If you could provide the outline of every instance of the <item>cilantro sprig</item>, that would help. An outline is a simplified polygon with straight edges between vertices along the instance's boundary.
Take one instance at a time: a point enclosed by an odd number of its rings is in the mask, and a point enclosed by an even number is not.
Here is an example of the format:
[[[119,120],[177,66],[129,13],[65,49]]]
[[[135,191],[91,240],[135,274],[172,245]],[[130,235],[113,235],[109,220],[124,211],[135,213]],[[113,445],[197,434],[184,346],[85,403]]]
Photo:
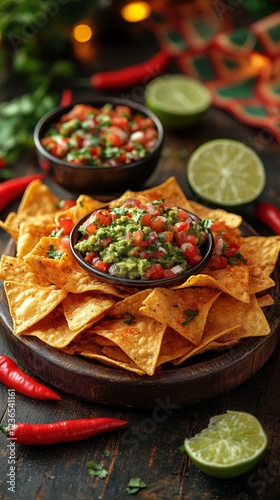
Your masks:
[[[103,479],[108,475],[108,471],[104,468],[95,462],[93,461],[89,461],[87,464],[88,469],[88,473],[92,476],[96,476],[100,478],[101,479]]]
[[[128,483],[128,484],[126,488],[126,492],[131,495],[138,493],[138,491],[147,487],[146,483],[139,478],[131,478]]]
[[[190,321],[194,319],[194,317],[198,315],[199,314],[199,310],[197,309],[195,310],[191,309],[187,309],[183,311],[186,316],[187,316],[186,320],[185,320],[181,323],[183,327],[184,326],[187,325]]]

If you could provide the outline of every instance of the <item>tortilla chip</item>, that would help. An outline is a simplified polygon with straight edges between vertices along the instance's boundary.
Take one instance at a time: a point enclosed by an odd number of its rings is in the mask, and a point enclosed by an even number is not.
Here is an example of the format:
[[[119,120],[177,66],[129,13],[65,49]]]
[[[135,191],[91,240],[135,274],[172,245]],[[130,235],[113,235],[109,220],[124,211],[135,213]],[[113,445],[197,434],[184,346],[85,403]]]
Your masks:
[[[275,281],[269,276],[261,269],[257,266],[252,264],[249,264],[249,294],[256,294],[265,290],[267,290],[275,286]]]
[[[195,345],[199,345],[202,337],[207,316],[212,303],[216,300],[220,292],[207,288],[191,288],[180,290],[173,290],[161,288],[155,288],[143,302],[143,306],[139,309],[141,313],[153,318],[164,325],[170,327]],[[188,321],[189,317],[186,313],[187,310],[198,312]]]
[[[70,330],[74,331],[78,333],[90,327],[93,323],[97,321],[105,315],[105,313],[116,301],[113,297],[101,293],[89,292],[84,292],[79,294],[68,294],[62,303],[65,317],[69,326]]]
[[[117,318],[124,317],[129,314],[133,316],[139,315],[139,310],[147,296],[152,292],[152,289],[145,289],[130,296],[115,304],[107,313],[111,318]]]
[[[273,298],[270,294],[264,294],[266,295],[258,296],[257,299],[258,303],[260,307],[267,307],[273,305],[275,302]]]
[[[247,265],[227,265],[226,268],[214,270],[210,270],[207,266],[204,270],[205,274],[199,274],[190,276],[186,282],[176,288],[177,290],[189,287],[207,287],[220,290],[243,302],[250,302],[249,289],[249,270]]]
[[[85,340],[85,337],[79,338],[66,348],[61,350],[70,354],[77,354],[89,358],[96,360],[101,363],[106,365],[110,367],[116,368],[123,369],[127,371],[133,372],[139,375],[143,375],[146,373],[138,367],[119,347],[115,346],[113,352],[111,351],[109,355],[103,351],[98,344],[95,343],[91,337],[93,336],[89,334]]]
[[[34,220],[30,221],[25,221],[20,224],[17,245],[17,257],[22,259],[25,255],[29,254],[43,236],[49,236],[56,227],[56,223],[44,223],[40,220],[32,221]]]
[[[56,288],[55,286],[45,287],[33,284],[11,281],[5,281],[4,285],[9,307],[13,322],[13,327],[15,335],[23,332],[49,314],[67,296],[67,291]]]
[[[67,346],[77,337],[77,333],[69,329],[67,322],[64,316],[63,311],[60,307],[58,307],[52,311],[52,312],[32,326],[23,332],[23,335],[28,336],[34,336],[38,338],[43,342],[48,345],[55,348],[61,349]]]
[[[59,287],[64,289],[72,293],[80,293],[90,291],[98,291],[120,297],[124,297],[124,293],[113,286],[95,278],[78,264],[70,253],[61,248],[61,238],[53,237],[43,237],[30,253],[23,259],[34,269]],[[47,253],[53,246],[55,250],[64,252],[60,259],[56,259],[48,258]]]
[[[54,213],[57,211],[57,207],[59,199],[50,190],[47,185],[43,184],[41,180],[33,180],[27,187],[17,210],[18,214],[23,214],[26,216],[34,216],[38,217],[43,216],[47,213],[48,214]]]
[[[2,255],[0,265],[0,279],[11,281],[16,281],[21,282],[25,281],[27,283],[36,284],[42,286],[49,286],[51,285],[50,281],[35,271],[26,263],[22,260],[12,256]]]
[[[165,326],[152,319],[140,315],[135,317],[132,323],[128,324],[122,319],[103,320],[97,325],[92,328],[90,332],[103,336],[108,339],[113,341],[117,345],[148,375],[152,375],[155,371],[157,360],[159,353],[165,328]]]
[[[192,200],[188,203],[190,203],[190,211],[197,215],[198,217],[202,219],[206,218],[215,221],[224,221],[227,227],[231,229],[236,229],[241,225],[242,221],[242,216],[232,213],[230,213],[222,209],[212,209],[208,207],[202,205]]]
[[[270,236],[266,237],[262,236],[250,236],[243,239],[241,243],[240,251],[248,261],[250,263],[254,265],[259,267],[267,276],[270,276],[274,270],[276,266],[279,255],[280,249],[280,236]]]
[[[17,241],[19,232],[18,215],[14,212],[10,212],[6,218],[5,221],[0,220],[0,227],[6,232],[16,241]]]
[[[128,199],[134,198],[146,203],[151,201],[164,199],[171,202],[180,207],[188,209],[189,203],[185,195],[174,177],[169,177],[165,182],[159,185],[140,192],[136,192],[129,190],[125,191],[123,195],[117,199],[110,202],[108,206],[113,207],[118,206],[124,203]]]
[[[194,344],[181,335],[171,328],[167,327],[164,335],[160,351],[157,362],[157,366],[161,366],[163,364],[171,361],[184,355],[194,348]]]

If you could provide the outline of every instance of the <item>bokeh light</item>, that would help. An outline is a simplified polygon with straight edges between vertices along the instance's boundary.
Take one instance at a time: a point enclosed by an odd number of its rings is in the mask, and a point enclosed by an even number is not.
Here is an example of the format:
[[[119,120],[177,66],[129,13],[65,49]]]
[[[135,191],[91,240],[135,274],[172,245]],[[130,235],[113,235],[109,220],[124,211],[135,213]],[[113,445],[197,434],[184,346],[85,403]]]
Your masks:
[[[73,37],[77,42],[84,43],[90,40],[93,34],[92,30],[90,26],[86,24],[76,24],[73,29]]]
[[[151,12],[151,7],[149,3],[144,1],[135,1],[127,4],[123,6],[121,10],[121,14],[124,20],[125,20],[132,23],[134,22],[138,22],[143,20],[150,16]]]

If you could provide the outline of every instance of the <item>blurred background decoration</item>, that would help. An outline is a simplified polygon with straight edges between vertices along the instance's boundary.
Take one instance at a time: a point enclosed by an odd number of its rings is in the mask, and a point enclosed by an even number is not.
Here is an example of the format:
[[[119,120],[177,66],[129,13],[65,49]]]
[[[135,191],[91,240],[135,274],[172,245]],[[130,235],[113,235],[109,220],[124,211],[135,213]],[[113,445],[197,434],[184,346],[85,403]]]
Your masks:
[[[239,6],[246,15],[239,18],[240,23],[255,21],[279,10],[279,2],[263,0],[208,0],[184,1],[158,0],[140,1],[118,0],[40,0],[2,0],[0,10],[0,85],[2,102],[0,108],[0,178],[10,177],[11,173],[8,166],[15,161],[23,148],[32,145],[32,134],[35,124],[42,115],[59,103],[61,90],[69,85],[73,88],[89,88],[89,77],[96,72],[100,71],[109,70],[116,70],[121,57],[114,57],[117,51],[123,51],[123,66],[144,62],[160,48],[161,42],[155,31],[155,25],[158,21],[158,13],[166,8],[168,12],[178,5],[184,6],[194,4],[200,8],[207,5],[212,11],[221,27],[229,18],[238,17]],[[17,84],[21,78],[21,87]]]

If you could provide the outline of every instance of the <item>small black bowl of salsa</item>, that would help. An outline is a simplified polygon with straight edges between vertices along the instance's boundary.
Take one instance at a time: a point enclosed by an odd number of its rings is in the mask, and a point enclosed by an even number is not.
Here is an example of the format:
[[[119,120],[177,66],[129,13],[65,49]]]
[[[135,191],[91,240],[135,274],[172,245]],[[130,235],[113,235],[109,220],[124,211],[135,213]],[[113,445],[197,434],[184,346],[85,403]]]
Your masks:
[[[34,141],[40,167],[55,182],[70,192],[77,193],[106,194],[123,192],[127,188],[139,188],[151,175],[157,166],[162,150],[164,138],[164,132],[162,124],[156,115],[146,107],[134,101],[115,97],[102,97],[80,102],[74,102],[68,106],[59,106],[42,117],[35,127],[34,134]]]
[[[105,206],[83,217],[74,227],[70,236],[70,249],[77,262],[86,270],[102,280],[116,286],[143,288],[178,286],[187,280],[191,275],[198,274],[207,264],[212,256],[214,245],[213,235],[209,229],[209,221],[200,219],[194,214],[171,203],[167,203],[163,200],[157,200],[147,203],[143,203],[135,199],[129,199],[120,206]]]

